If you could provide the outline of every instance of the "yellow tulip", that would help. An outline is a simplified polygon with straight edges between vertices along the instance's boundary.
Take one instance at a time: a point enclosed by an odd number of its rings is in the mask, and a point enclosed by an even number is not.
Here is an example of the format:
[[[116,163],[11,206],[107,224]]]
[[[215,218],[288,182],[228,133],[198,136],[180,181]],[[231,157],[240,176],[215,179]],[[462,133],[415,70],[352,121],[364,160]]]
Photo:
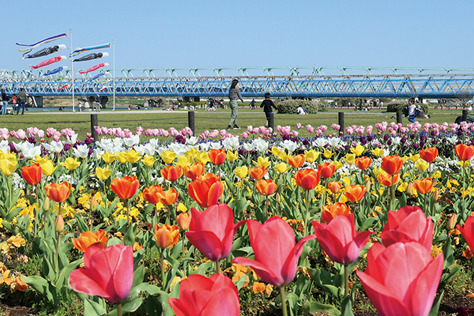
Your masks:
[[[406,191],[408,187],[408,183],[406,182],[400,182],[397,188],[398,191],[400,192],[404,192]]]
[[[41,165],[46,162],[49,161],[49,157],[47,155],[44,157],[42,157],[38,155],[36,155],[35,158],[35,162],[40,164]]]
[[[180,156],[177,157],[177,165],[181,166],[183,168],[186,166],[191,164],[189,158],[190,157],[180,155]]]
[[[75,169],[80,166],[80,162],[75,159],[76,158],[69,157],[61,164],[64,166],[69,170],[71,171]]]
[[[279,157],[281,152],[283,151],[277,147],[273,146],[270,150],[270,151],[275,157]]]
[[[330,150],[326,149],[325,149],[323,154],[325,158],[329,159],[330,158],[335,154]]]
[[[106,152],[106,153],[102,155],[102,159],[108,164],[109,164],[115,161],[116,157],[117,156],[108,152]]]
[[[290,165],[287,164],[283,162],[276,164],[274,167],[275,170],[282,174],[286,172],[291,168]]]
[[[9,151],[6,153],[1,152],[4,154],[0,157],[0,159],[6,159],[13,163],[17,163],[18,159],[17,160],[17,155]]]
[[[104,181],[109,178],[112,174],[112,169],[111,171],[107,165],[106,168],[103,168],[97,167],[95,170],[97,178],[98,178],[103,181]]]
[[[0,162],[0,169],[5,176],[10,176],[17,168],[17,163],[12,163],[10,160],[6,159],[2,159]]]
[[[200,155],[200,154],[199,150],[196,148],[189,148],[187,152],[186,151],[186,155],[188,158],[189,163],[191,163],[196,159],[194,158]]]
[[[420,155],[419,154],[413,155],[410,153],[409,155],[409,159],[413,162],[415,162],[420,159]]]
[[[352,165],[353,163],[354,165],[355,161],[356,155],[354,154],[347,154],[344,158],[344,159],[347,163]]]
[[[147,155],[141,160],[143,164],[144,164],[148,167],[151,167],[155,162],[156,161],[153,156]]]
[[[133,164],[134,163],[138,161],[141,157],[139,153],[134,150],[130,150],[126,152],[125,151],[126,157],[128,162]]]
[[[415,168],[421,171],[424,171],[428,169],[429,165],[429,163],[421,159],[417,161],[416,160],[415,167]]]
[[[321,152],[320,152],[312,149],[308,151],[304,151],[305,160],[309,163],[312,163],[317,160]]]
[[[243,167],[238,167],[234,170],[234,174],[241,179],[247,177],[248,173],[248,167],[246,166],[241,166]]]
[[[405,156],[404,156],[400,158],[404,161],[402,162],[405,163],[408,161],[409,157]]]
[[[335,166],[335,170],[341,169],[340,168],[344,165],[339,161],[332,161],[331,163]]]
[[[351,183],[351,182],[350,178],[346,176],[347,177],[343,177],[341,180],[345,185],[346,186],[350,185]]]
[[[379,148],[376,148],[370,151],[377,157],[381,157],[384,153],[384,150],[383,150]]]
[[[176,157],[177,156],[175,152],[170,150],[166,150],[160,155],[164,163],[168,164],[172,164],[171,163]]]
[[[227,159],[232,162],[238,159],[238,154],[237,152],[227,151]]]
[[[42,169],[42,174],[46,176],[51,176],[52,173],[56,170],[57,166],[55,167],[53,162],[51,160],[47,160],[46,162],[40,163],[40,165]]]
[[[127,153],[125,152],[118,152],[117,154],[116,152],[116,157],[119,162],[123,164],[127,162],[128,161],[127,158]]]
[[[201,152],[200,154],[195,157],[195,159],[197,162],[201,162],[201,163],[205,164],[210,161],[210,160],[207,153],[205,152]]]
[[[279,157],[281,160],[287,162],[289,157],[289,156],[285,151],[281,151]]]
[[[257,160],[258,161],[253,163],[255,163],[259,166],[261,167],[262,166],[266,168],[270,165],[270,162],[268,157],[264,158],[259,156]]]
[[[355,147],[351,147],[351,152],[357,156],[361,156],[364,151],[365,151],[365,147],[359,144]]]

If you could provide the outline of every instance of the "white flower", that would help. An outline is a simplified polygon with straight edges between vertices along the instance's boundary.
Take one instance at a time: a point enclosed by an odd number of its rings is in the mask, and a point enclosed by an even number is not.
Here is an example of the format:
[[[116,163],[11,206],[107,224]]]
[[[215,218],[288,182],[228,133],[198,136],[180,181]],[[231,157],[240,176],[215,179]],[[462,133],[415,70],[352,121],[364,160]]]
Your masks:
[[[262,139],[258,138],[253,141],[253,145],[256,150],[260,152],[264,152],[268,150],[268,142]]]
[[[319,147],[323,148],[328,142],[326,138],[322,137],[318,137],[317,139],[313,141],[313,144]]]
[[[78,145],[77,148],[73,148],[73,151],[76,156],[83,158],[85,158],[89,156],[89,149],[87,145]]]
[[[222,142],[224,149],[234,151],[238,149],[240,145],[238,137],[227,137],[229,138],[225,138]]]
[[[210,149],[221,149],[222,147],[222,145],[218,142],[211,142],[210,145]]]
[[[288,140],[284,140],[280,145],[282,148],[287,149],[289,153],[293,153],[298,147],[298,144],[295,142]]]
[[[139,144],[139,142],[140,140],[138,135],[132,135],[131,137],[127,138],[126,137],[123,141],[126,146],[131,147],[131,146]]]
[[[28,159],[32,159],[36,157],[34,156],[41,155],[41,147],[39,146],[35,146],[35,145],[28,142],[24,142],[20,147],[21,147],[21,152],[27,160]]]
[[[198,141],[199,139],[197,137],[193,136],[190,137],[186,139],[186,144],[189,145],[195,145]]]
[[[71,136],[66,136],[66,140],[65,142],[71,145],[74,145],[75,144],[77,140],[78,134],[74,134]]]

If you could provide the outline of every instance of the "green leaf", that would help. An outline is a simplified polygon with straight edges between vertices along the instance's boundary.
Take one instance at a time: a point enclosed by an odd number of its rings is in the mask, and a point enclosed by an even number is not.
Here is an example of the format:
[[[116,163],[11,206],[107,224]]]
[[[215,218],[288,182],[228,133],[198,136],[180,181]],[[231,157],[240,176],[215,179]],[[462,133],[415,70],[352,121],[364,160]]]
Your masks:
[[[341,310],[341,316],[353,316],[352,308],[353,304],[351,296],[347,296],[343,301],[342,303]]]
[[[89,231],[89,228],[82,217],[79,215],[75,217],[78,225],[79,230],[80,230],[82,234],[82,232]]]
[[[122,313],[129,313],[134,312],[140,307],[143,302],[143,298],[139,297],[133,297],[135,298],[130,298],[125,300],[121,302],[122,309]],[[106,315],[113,316],[117,315],[117,310],[116,308]]]
[[[53,301],[54,299],[52,293],[51,293],[49,288],[49,284],[46,279],[45,279],[40,276],[32,276],[26,277],[22,276],[22,280],[26,283],[32,287],[37,291],[43,295],[46,295],[49,301]]]
[[[122,244],[122,242],[119,238],[115,237],[110,239],[109,239],[107,243],[107,246],[117,245],[118,244]]]
[[[132,288],[142,283],[144,278],[145,273],[145,269],[144,265],[142,265],[138,267],[134,272],[132,287]]]
[[[442,291],[440,295],[436,298],[430,311],[429,316],[434,316],[438,315],[438,313],[441,301],[444,295],[444,291]]]
[[[312,313],[326,313],[332,316],[335,316],[340,314],[339,310],[334,306],[333,305],[318,303],[320,302],[309,302],[309,301],[304,304],[305,311],[306,310]]]
[[[137,229],[135,222],[134,224],[133,222],[127,230],[124,237],[124,245],[129,246],[133,246],[133,245],[135,241],[135,235],[138,231],[138,227]]]
[[[105,309],[102,305],[87,298],[84,301],[84,315],[96,316],[100,316],[106,314],[106,310]]]
[[[62,287],[65,283],[65,280],[70,277],[69,276],[74,269],[84,260],[81,258],[70,263],[61,270],[59,274],[58,279],[55,286],[58,288]]]
[[[240,290],[248,280],[248,277],[246,275],[242,275],[239,279],[235,284],[235,286],[236,286],[238,290]]]
[[[154,285],[149,284],[149,283],[144,282],[142,283],[132,287],[129,297],[133,297],[138,295],[141,292],[145,292],[151,295],[155,295],[160,293],[164,293],[160,288]]]

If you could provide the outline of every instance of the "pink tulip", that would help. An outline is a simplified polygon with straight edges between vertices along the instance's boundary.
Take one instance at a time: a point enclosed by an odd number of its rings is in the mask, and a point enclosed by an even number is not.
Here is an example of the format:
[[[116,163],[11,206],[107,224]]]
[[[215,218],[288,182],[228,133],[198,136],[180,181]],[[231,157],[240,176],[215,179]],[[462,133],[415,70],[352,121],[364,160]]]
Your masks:
[[[462,225],[457,225],[457,228],[461,233],[464,238],[468,244],[471,250],[474,250],[474,216],[469,216],[465,222],[464,227],[460,226]]]
[[[254,260],[242,257],[233,258],[232,263],[247,265],[251,267],[259,276],[263,281],[276,286],[282,286],[292,282],[296,274],[297,261],[303,250],[304,243],[316,237],[313,234],[302,239],[295,245],[295,239],[294,232],[288,223],[278,217],[274,216],[267,220],[263,225],[255,220],[247,220],[247,224],[250,242],[255,255]]]
[[[432,259],[431,252],[418,243],[412,242],[408,243],[396,243],[386,248],[378,243],[373,245],[368,253],[366,272],[357,271],[365,292],[380,315],[428,315],[431,309],[442,273],[444,261],[443,254],[439,254],[436,259]]]
[[[102,249],[96,245],[89,246],[84,253],[84,268],[77,269],[71,272],[69,279],[69,284],[74,290],[94,296],[99,296],[104,298],[111,303],[116,303],[125,300],[129,295],[133,281],[134,269],[133,251],[131,246],[125,246],[121,244],[107,247]]]

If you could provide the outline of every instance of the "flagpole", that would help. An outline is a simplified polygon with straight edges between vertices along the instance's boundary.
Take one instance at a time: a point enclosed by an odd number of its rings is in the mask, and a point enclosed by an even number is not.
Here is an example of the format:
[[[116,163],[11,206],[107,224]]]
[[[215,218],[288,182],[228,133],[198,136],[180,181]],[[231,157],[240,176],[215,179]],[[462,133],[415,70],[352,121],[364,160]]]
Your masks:
[[[116,102],[115,89],[116,91],[115,82],[115,40],[113,40],[113,111],[115,111]]]
[[[71,68],[71,76],[72,102],[73,112],[75,112],[75,103],[74,96],[75,98],[74,91],[75,90],[74,83],[74,67],[72,54],[73,50],[72,33],[72,29],[70,29],[70,48],[71,54],[70,52]]]

